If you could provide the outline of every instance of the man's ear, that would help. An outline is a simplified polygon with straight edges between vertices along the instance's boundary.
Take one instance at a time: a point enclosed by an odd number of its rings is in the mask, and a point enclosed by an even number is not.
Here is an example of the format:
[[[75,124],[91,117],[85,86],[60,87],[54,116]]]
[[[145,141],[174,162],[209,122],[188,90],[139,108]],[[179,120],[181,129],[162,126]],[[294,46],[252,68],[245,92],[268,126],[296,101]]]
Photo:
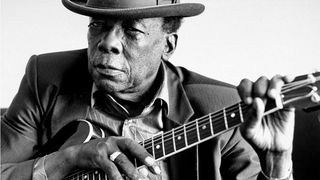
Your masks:
[[[164,51],[162,55],[162,59],[165,60],[169,60],[170,56],[171,57],[174,52],[176,48],[178,39],[178,35],[175,33],[171,33],[167,35],[166,40],[166,45]]]

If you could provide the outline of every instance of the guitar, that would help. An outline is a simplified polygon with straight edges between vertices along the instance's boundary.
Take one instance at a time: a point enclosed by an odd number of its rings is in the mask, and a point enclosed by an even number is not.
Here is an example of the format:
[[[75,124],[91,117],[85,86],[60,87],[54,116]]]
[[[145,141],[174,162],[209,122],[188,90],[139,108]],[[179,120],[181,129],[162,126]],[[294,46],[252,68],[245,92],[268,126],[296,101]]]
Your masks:
[[[210,113],[206,115],[163,133],[154,136],[139,143],[142,146],[158,161],[178,153],[206,141],[215,137],[229,130],[239,126],[245,119],[249,106],[241,102],[235,104],[215,112]],[[271,102],[268,100],[264,114],[267,115],[290,105],[290,106],[307,111],[311,111],[320,109],[320,72],[307,75],[298,76],[294,81],[283,86],[281,92],[281,102]],[[47,144],[51,152],[55,150],[62,149],[69,146],[87,142],[91,139],[96,138],[101,138],[105,137],[104,131],[90,123],[89,121],[81,119],[70,123],[66,126],[53,137],[52,143]],[[81,180],[103,180],[107,178],[103,171],[94,169],[90,170],[76,170],[63,179],[68,180],[74,179]],[[139,167],[135,161],[136,167]]]

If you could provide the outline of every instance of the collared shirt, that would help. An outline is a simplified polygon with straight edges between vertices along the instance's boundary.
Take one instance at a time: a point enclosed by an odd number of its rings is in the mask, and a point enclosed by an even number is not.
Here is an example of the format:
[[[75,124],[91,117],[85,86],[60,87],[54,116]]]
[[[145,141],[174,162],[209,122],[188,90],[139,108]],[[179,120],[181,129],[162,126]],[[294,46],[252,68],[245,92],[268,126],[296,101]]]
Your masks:
[[[116,135],[130,138],[135,140],[139,142],[148,139],[157,134],[162,133],[163,127],[162,115],[164,112],[168,112],[169,104],[168,84],[167,79],[168,79],[166,69],[163,63],[161,63],[160,71],[162,83],[160,83],[160,87],[157,91],[152,99],[149,104],[145,107],[140,115],[132,117],[127,109],[114,99],[111,95],[107,95],[108,99],[108,105],[112,106],[112,109],[118,113],[124,113],[127,118],[123,120],[119,120],[119,118],[114,116],[110,113],[106,112],[101,112],[106,114],[102,115],[95,110],[94,106],[96,102],[94,95],[98,90],[95,84],[93,83],[91,95],[91,108],[88,113],[87,116],[88,119],[94,121],[98,121],[98,123],[103,124],[107,129],[111,131]],[[43,166],[45,158],[46,157],[42,157],[35,163],[34,168],[33,177],[42,177],[37,179],[47,179],[47,177]],[[169,180],[169,177],[167,173],[167,163],[161,161],[159,163],[161,171],[161,176],[156,176],[149,173],[149,180]]]

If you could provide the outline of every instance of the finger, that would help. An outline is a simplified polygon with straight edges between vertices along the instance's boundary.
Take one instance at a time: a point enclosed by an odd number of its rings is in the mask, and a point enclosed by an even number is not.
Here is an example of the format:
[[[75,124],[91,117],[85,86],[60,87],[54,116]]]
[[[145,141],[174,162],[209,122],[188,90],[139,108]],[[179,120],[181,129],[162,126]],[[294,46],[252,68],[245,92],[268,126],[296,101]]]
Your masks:
[[[145,167],[141,167],[138,171],[139,171],[139,173],[143,175],[145,177],[147,177],[149,173],[147,169]]]
[[[283,77],[283,79],[285,83],[289,83],[293,81],[296,77],[293,75],[287,75]]]
[[[154,158],[140,145],[135,141],[131,139],[126,138],[122,138],[121,141],[122,142],[118,144],[119,148],[123,151],[127,151],[127,152],[131,153],[131,155],[135,157],[141,162],[145,165],[152,169],[153,172],[157,174],[160,174],[161,172],[159,167],[155,162]]]
[[[258,78],[256,82],[254,83],[253,88],[253,97],[265,97],[266,94],[268,89],[269,83],[269,81],[267,77],[263,76],[259,78]]]
[[[262,119],[264,112],[264,108],[265,108],[263,100],[260,98],[256,97],[255,99],[254,97],[252,104],[252,108],[247,112],[250,114],[250,118],[247,119],[243,124],[240,129],[242,134],[245,136],[243,137],[249,138],[249,139],[255,136],[258,129],[260,132],[260,128],[262,124]],[[249,129],[251,129],[251,131],[246,131]]]
[[[99,166],[107,175],[111,180],[123,180],[121,174],[115,164],[110,160],[109,159],[108,152],[111,152],[109,147],[104,141],[102,142],[97,143],[97,150],[99,155],[97,159],[97,162]]]
[[[123,178],[121,174],[115,164],[111,161],[107,159],[100,165],[100,166],[103,171],[105,172],[108,177],[108,179],[113,180],[123,180]]]
[[[282,76],[278,75],[277,75],[273,77],[270,81],[268,92],[268,96],[271,98],[277,100],[275,101],[279,100],[282,86],[284,85],[284,81]]]
[[[117,166],[125,175],[131,179],[135,180],[140,178],[140,175],[136,168],[131,162],[125,154],[122,153],[118,155],[117,158],[115,158],[114,162]]]
[[[253,85],[252,81],[251,81],[248,79],[242,79],[240,83],[237,88],[240,98],[247,104],[251,104],[253,99],[252,98],[252,89]]]
[[[255,116],[254,120],[255,119],[257,124],[261,124],[261,121],[264,114],[265,108],[265,104],[261,98],[256,97],[255,99],[254,97],[253,103],[253,107],[255,110]]]

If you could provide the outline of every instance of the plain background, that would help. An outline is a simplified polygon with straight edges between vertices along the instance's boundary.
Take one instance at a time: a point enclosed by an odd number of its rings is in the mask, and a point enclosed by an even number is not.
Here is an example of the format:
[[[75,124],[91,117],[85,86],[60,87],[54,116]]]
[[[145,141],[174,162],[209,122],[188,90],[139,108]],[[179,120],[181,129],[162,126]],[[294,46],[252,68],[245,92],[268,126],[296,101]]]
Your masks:
[[[242,78],[246,77],[254,80],[261,75],[271,76],[275,74],[301,74],[308,73],[320,68],[320,1],[315,0],[204,0],[184,0],[184,2],[200,2],[206,5],[206,10],[201,16],[186,18],[180,32],[177,51],[171,60],[174,64],[186,67],[207,76],[237,85]],[[7,107],[17,91],[27,63],[30,56],[34,54],[83,48],[87,46],[86,37],[88,18],[73,13],[65,9],[59,0],[40,0],[24,1],[0,0],[1,6],[0,73],[0,107]]]

